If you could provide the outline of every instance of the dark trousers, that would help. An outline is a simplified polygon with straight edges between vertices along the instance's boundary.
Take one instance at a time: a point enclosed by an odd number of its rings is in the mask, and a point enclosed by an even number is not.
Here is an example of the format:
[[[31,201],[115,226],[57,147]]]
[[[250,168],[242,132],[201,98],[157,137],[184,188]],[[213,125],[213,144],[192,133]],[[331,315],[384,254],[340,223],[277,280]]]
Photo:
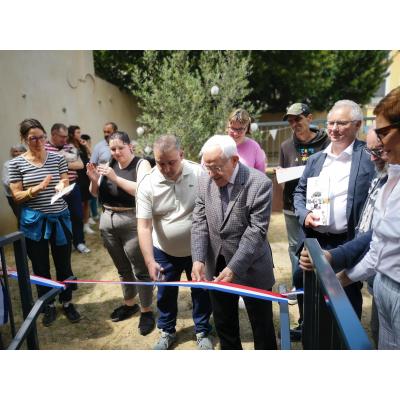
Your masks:
[[[219,338],[222,350],[241,350],[242,346],[240,338],[239,317],[238,305],[239,297],[240,296],[217,291],[209,291],[216,330]],[[243,297],[249,319],[251,324],[254,341],[254,348],[257,350],[273,350],[277,349],[276,339],[273,322],[272,302],[248,297]],[[216,275],[218,275],[226,265],[224,258],[219,256],[217,264]]]
[[[157,294],[157,305],[159,316],[158,315],[157,327],[168,333],[175,333],[175,329],[178,309],[177,298],[178,300],[178,287],[169,287],[159,286]],[[159,263],[164,270],[165,281],[179,281],[184,271],[188,280],[191,280],[192,262],[191,256],[183,257],[174,257],[169,255],[156,247],[153,247],[154,255],[156,262]],[[195,333],[210,333],[211,327],[209,320],[211,313],[211,306],[209,297],[206,290],[195,288],[191,288],[191,295],[193,308],[192,315],[195,326]]]
[[[31,261],[34,274],[46,278],[51,279],[49,253],[49,243],[56,271],[56,278],[58,281],[62,281],[73,275],[71,267],[71,235],[67,228],[62,224],[67,240],[67,245],[57,246],[56,244],[55,229],[53,232],[49,240],[43,238],[45,227],[44,223],[42,238],[40,241],[35,241],[25,237],[28,256]],[[67,285],[67,289],[61,292],[59,298],[60,302],[69,302],[72,298],[72,291],[71,286]],[[52,289],[44,286],[37,285],[38,296],[40,297]]]
[[[72,239],[74,247],[81,243],[85,243],[84,237],[83,224],[83,214],[82,199],[80,189],[77,183],[74,188],[70,194],[65,197],[65,201],[67,202],[71,220],[72,226]]]
[[[356,282],[344,288],[344,290],[357,315],[359,319],[361,319],[363,298],[361,293],[362,283]],[[320,245],[323,250],[329,250],[333,249],[347,241],[347,234],[346,233],[342,234],[335,235],[325,234],[316,234],[315,237],[318,241]],[[303,288],[303,271],[299,266],[295,272],[293,276],[293,285],[297,288]],[[303,319],[303,295],[297,295],[300,316],[299,323],[301,323]]]

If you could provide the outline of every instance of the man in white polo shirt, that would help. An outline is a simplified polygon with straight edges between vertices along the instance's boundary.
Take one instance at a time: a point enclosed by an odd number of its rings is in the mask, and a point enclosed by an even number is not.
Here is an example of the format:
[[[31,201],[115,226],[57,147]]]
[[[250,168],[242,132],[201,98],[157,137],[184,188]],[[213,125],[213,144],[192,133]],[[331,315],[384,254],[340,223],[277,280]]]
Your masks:
[[[203,169],[199,164],[183,159],[183,154],[178,138],[172,135],[163,135],[156,140],[153,147],[156,166],[143,179],[139,184],[137,192],[137,210],[139,243],[152,280],[179,281],[182,273],[185,272],[187,279],[191,280],[192,265],[191,250],[191,238],[192,212],[194,208],[198,184],[198,179]],[[157,304],[159,316],[157,325],[161,332],[160,338],[153,349],[166,350],[176,341],[176,328],[178,287],[158,287]],[[213,345],[209,337],[211,326],[209,322],[211,307],[207,291],[200,289],[191,289],[193,306],[193,317],[198,345],[199,349],[212,349]]]

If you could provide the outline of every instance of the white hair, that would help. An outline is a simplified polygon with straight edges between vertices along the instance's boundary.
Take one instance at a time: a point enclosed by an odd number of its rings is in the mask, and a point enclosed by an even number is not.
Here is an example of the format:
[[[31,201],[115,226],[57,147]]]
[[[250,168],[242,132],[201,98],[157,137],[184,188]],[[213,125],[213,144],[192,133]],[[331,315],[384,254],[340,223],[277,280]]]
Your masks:
[[[238,156],[237,146],[234,140],[228,135],[214,135],[207,140],[202,147],[200,152],[200,156],[203,156],[204,153],[214,147],[219,147],[222,151],[224,157],[228,159],[233,156]]]
[[[329,112],[327,118],[329,119],[330,115],[337,109],[342,108],[349,108],[351,113],[351,116],[352,120],[357,121],[363,121],[363,114],[361,109],[359,105],[353,101],[351,100],[338,100],[333,106]]]

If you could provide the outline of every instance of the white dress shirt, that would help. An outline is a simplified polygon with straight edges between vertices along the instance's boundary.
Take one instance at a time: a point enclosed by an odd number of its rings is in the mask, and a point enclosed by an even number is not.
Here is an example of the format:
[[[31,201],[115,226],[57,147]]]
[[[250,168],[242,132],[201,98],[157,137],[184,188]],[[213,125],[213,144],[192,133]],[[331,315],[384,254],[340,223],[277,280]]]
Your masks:
[[[338,155],[334,155],[331,150],[332,148],[332,142],[324,151],[327,155],[320,174],[319,177],[325,177],[330,180],[329,188],[330,214],[329,225],[325,226],[318,226],[315,230],[322,233],[327,233],[327,232],[335,234],[343,233],[347,231],[347,220],[346,216],[347,198],[353,150],[354,140],[349,146]]]

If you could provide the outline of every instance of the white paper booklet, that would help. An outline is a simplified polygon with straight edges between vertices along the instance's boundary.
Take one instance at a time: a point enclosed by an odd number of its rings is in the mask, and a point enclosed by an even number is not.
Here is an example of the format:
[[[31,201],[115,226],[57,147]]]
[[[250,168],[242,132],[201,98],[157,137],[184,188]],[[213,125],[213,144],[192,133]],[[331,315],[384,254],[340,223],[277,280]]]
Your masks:
[[[278,184],[293,180],[298,179],[302,176],[303,172],[304,172],[305,166],[294,166],[296,167],[282,168],[277,168],[276,170],[276,174],[277,182]]]
[[[319,225],[329,225],[330,209],[329,190],[330,182],[329,177],[323,176],[325,177],[311,177],[307,179],[306,206],[307,209],[313,212],[313,214],[319,217]]]
[[[51,204],[52,204],[60,198],[69,193],[72,191],[76,183],[73,183],[65,188],[61,191],[57,193],[53,196],[52,196],[51,200]]]

